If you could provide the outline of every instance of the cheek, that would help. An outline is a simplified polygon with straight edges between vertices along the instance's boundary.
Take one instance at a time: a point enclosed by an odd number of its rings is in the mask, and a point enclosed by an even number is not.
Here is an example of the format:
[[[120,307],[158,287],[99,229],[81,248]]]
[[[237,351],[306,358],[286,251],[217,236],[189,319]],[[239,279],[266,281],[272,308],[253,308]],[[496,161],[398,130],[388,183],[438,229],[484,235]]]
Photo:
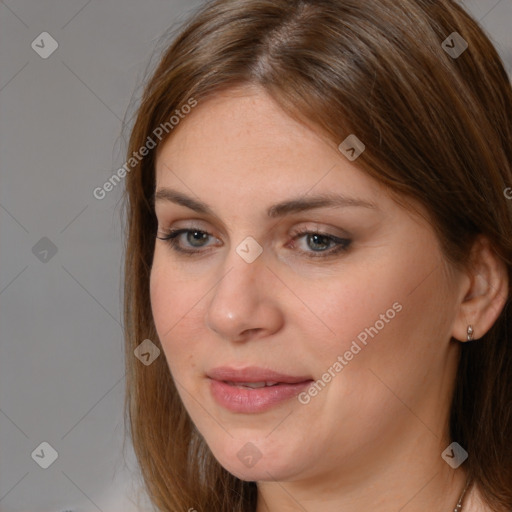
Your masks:
[[[176,308],[179,304],[172,290],[175,290],[175,283],[173,283],[169,273],[165,272],[164,266],[158,264],[158,259],[155,255],[155,260],[151,271],[150,280],[150,294],[151,306],[153,317],[157,331],[162,342],[165,338],[164,333],[170,330],[175,321],[175,317],[178,312]]]
[[[179,273],[167,265],[160,264],[159,259],[156,254],[150,277],[150,296],[152,312],[156,330],[172,373],[183,373],[183,369],[194,367],[194,354],[198,354],[197,347],[202,337],[194,335],[193,330],[199,331],[200,321],[197,314],[201,294],[199,286],[190,281],[186,282],[179,279]]]
[[[329,282],[329,286],[311,291],[302,290],[321,321],[307,322],[304,317],[299,321],[308,333],[307,339],[313,339],[315,331],[317,343],[310,347],[312,360],[318,362],[317,372],[323,373],[336,361],[338,356],[347,354],[348,366],[385,367],[398,368],[409,363],[420,364],[419,360],[430,354],[434,344],[442,345],[449,336],[450,319],[453,315],[453,309],[448,288],[441,267],[433,265],[432,255],[410,252],[405,258],[404,254],[397,263],[396,254],[382,255],[378,265],[365,265],[340,278]],[[326,333],[321,343],[317,342],[320,333]]]
[[[156,247],[150,278],[150,292],[151,306],[158,333],[163,336],[164,340],[179,327],[181,323],[189,314],[193,314],[194,307],[201,298],[201,292],[204,296],[204,290],[198,280],[194,280],[192,276],[181,277],[185,275],[176,264],[167,257],[165,249]]]
[[[425,278],[432,268],[425,264],[415,271],[414,260],[400,264],[388,262],[385,266],[386,272],[364,272],[331,284],[325,294],[310,291],[311,309],[321,305],[327,295],[330,303],[323,309],[321,319],[336,333],[323,338],[320,334],[326,331],[319,322],[308,322],[303,316],[300,321],[303,344],[301,355],[311,363],[310,367],[318,381],[318,392],[310,393],[310,404],[300,411],[307,417],[311,410],[325,415],[325,423],[333,436],[338,424],[346,425],[343,433],[338,436],[350,435],[355,446],[362,443],[391,427],[395,421],[407,419],[409,412],[403,406],[402,401],[410,405],[416,404],[436,384],[432,380],[441,370],[445,354],[442,349],[449,326],[450,309],[443,298],[447,287],[442,274],[439,269]]]

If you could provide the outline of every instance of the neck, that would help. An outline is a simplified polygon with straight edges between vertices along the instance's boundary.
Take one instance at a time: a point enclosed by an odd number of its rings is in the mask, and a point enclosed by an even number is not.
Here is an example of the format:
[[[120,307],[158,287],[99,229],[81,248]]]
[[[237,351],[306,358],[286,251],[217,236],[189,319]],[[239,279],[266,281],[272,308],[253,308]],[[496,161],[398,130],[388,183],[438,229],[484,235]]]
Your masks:
[[[374,451],[370,460],[353,461],[349,468],[337,469],[321,474],[316,474],[310,478],[283,482],[270,481],[258,482],[258,502],[256,512],[288,512],[302,510],[310,512],[359,512],[363,510],[372,510],[372,512],[396,512],[403,509],[409,512],[423,512],[427,510],[435,510],[441,512],[453,512],[466,484],[466,473],[461,467],[454,471],[441,457],[441,453],[450,443],[446,440],[441,442],[430,432],[426,431],[423,435],[410,442],[404,442],[403,438],[393,446],[382,442],[381,453]]]

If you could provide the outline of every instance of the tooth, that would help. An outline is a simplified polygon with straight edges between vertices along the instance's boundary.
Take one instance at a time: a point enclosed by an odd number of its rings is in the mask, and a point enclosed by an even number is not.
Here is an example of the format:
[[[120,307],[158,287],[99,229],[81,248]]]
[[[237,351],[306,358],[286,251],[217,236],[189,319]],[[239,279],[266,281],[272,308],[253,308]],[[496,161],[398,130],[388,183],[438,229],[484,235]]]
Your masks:
[[[265,382],[245,382],[247,383],[241,382],[236,383],[232,382],[228,383],[234,386],[247,388],[254,389],[261,388],[266,386]]]
[[[257,389],[265,387],[269,387],[277,385],[278,383],[277,381],[247,382],[237,382],[237,383],[230,381],[226,382],[233,386],[253,389]]]
[[[241,383],[243,386],[253,388],[261,388],[266,386],[265,382],[257,382],[255,383]]]

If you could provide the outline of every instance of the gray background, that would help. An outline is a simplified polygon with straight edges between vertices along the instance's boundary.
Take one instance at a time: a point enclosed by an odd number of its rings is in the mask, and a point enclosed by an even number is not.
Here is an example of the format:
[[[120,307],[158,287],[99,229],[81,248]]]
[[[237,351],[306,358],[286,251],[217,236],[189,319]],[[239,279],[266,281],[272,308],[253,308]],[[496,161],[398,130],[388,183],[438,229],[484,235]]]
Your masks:
[[[105,182],[124,162],[125,139],[121,135],[122,120],[131,116],[153,51],[162,45],[161,35],[171,26],[176,27],[203,1],[67,0],[0,0],[0,241],[0,511],[65,512],[151,510],[144,498],[137,508],[138,470],[129,445],[126,461],[122,454],[124,375],[121,311],[122,227],[120,221],[121,184],[100,201],[91,192]],[[486,29],[512,74],[512,0],[470,0],[463,2]],[[58,49],[45,60],[30,46],[34,40],[47,51],[50,42],[37,37],[46,30],[58,42]],[[41,461],[49,456],[49,450],[38,446],[47,441],[59,454],[49,469],[42,469],[31,455],[36,450]]]

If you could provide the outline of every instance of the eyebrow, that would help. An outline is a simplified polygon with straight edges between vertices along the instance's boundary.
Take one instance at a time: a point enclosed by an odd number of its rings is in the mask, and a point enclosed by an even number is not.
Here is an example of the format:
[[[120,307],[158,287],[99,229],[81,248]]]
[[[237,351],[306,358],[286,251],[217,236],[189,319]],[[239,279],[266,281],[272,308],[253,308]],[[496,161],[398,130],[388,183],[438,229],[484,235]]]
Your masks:
[[[352,207],[361,207],[378,210],[378,207],[373,203],[356,198],[349,197],[339,194],[328,193],[306,197],[305,196],[289,199],[273,205],[267,211],[268,217],[273,218],[281,217],[290,214],[325,207],[333,208]],[[202,214],[217,217],[210,206],[202,202],[175,190],[163,187],[157,190],[154,197],[154,203],[164,201],[175,203],[188,208]]]

